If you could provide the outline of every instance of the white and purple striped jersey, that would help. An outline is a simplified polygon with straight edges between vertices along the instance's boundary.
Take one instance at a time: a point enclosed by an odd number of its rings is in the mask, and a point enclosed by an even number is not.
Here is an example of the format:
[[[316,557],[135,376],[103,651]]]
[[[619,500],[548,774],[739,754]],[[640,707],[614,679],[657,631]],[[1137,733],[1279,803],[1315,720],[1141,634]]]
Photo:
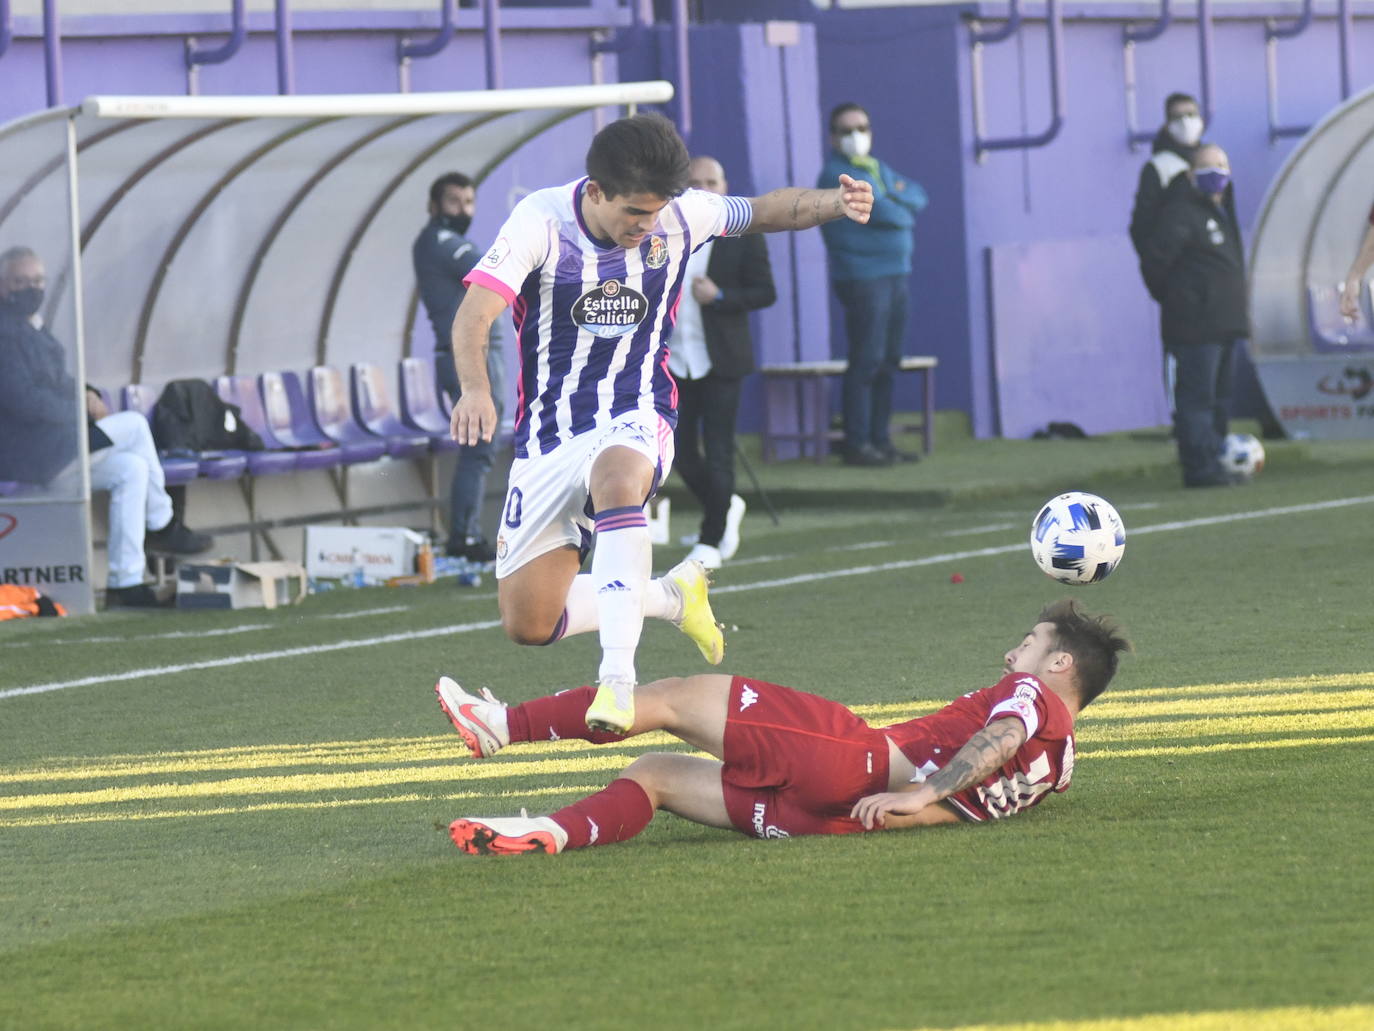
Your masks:
[[[465,285],[481,285],[502,295],[511,304],[520,357],[514,430],[515,456],[521,458],[550,453],[561,441],[602,426],[617,415],[637,409],[657,412],[674,425],[676,421],[677,387],[667,368],[667,342],[674,324],[687,261],[692,251],[713,237],[738,235],[748,228],[753,212],[748,199],[689,189],[661,210],[656,226],[635,249],[594,240],[581,217],[580,200],[586,177],[571,183],[534,192],[518,202],[489,251],[464,279]]]

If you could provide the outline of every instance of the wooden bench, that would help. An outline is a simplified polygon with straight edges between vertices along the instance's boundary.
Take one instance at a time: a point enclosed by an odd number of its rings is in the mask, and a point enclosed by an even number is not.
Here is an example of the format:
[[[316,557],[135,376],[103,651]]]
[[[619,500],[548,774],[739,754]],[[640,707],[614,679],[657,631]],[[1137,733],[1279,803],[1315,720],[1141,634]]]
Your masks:
[[[777,459],[777,445],[781,442],[798,442],[803,457],[810,448],[814,462],[825,462],[832,441],[843,439],[843,432],[830,428],[830,378],[843,376],[847,366],[846,360],[832,359],[762,365],[759,371],[764,375],[764,402],[762,440],[762,458],[767,462]],[[923,379],[923,397],[921,429],[923,453],[929,454],[933,446],[934,409],[934,372],[939,360],[933,356],[903,356],[899,364],[899,372],[920,372]],[[785,410],[774,411],[774,393],[786,390],[790,386],[796,391],[793,398],[797,415],[796,429],[778,428],[774,416],[784,416]]]

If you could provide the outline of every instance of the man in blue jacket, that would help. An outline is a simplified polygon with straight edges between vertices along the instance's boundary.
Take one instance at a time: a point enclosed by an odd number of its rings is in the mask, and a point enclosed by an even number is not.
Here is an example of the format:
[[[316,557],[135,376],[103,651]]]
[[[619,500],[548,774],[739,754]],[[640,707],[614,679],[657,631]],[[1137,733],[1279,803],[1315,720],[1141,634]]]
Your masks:
[[[848,349],[848,365],[843,383],[844,463],[861,466],[886,466],[898,459],[915,460],[916,456],[898,452],[890,437],[890,422],[894,381],[902,353],[908,315],[908,281],[910,273],[915,216],[927,206],[927,193],[917,181],[896,171],[871,155],[872,133],[868,112],[856,103],[842,103],[830,115],[831,151],[817,181],[821,185],[833,184],[841,173],[872,183],[875,202],[868,223],[829,222],[820,228],[829,254],[831,280],[844,311]]]

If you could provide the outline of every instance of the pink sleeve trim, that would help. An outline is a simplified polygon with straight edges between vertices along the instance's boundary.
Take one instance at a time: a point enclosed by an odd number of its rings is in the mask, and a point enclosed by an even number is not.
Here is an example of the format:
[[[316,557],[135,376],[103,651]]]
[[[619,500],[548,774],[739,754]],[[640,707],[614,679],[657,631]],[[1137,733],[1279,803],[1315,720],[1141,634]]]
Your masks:
[[[497,278],[477,268],[473,268],[463,280],[464,286],[480,285],[501,295],[508,304],[513,304],[516,298],[516,292],[505,283]]]

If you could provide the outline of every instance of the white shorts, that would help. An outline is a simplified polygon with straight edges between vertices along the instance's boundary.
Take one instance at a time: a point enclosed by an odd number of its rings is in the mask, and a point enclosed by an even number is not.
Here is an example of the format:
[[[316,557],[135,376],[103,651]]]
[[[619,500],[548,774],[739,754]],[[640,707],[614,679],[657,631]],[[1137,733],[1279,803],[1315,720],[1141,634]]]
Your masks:
[[[550,453],[513,461],[496,546],[495,575],[499,581],[535,558],[561,547],[576,546],[583,558],[590,549],[595,525],[590,498],[590,474],[596,458],[609,446],[624,446],[642,454],[655,468],[650,498],[669,474],[674,456],[673,431],[667,420],[654,411],[631,411],[616,417],[609,424],[566,440]]]

